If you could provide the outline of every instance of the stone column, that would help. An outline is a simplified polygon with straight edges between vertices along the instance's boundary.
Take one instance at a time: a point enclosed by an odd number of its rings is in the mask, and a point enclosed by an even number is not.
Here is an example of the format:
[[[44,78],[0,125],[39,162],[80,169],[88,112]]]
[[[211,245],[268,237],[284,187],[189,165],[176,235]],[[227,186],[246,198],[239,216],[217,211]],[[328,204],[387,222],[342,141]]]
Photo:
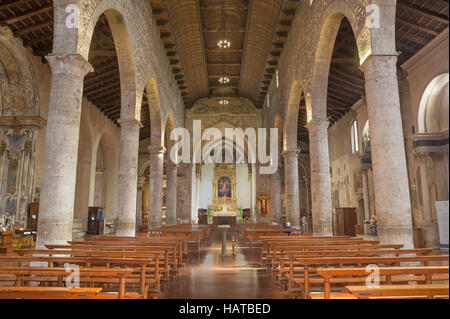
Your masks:
[[[117,236],[135,236],[136,226],[136,212],[137,190],[138,161],[139,147],[139,134],[141,126],[140,122],[134,119],[121,119],[119,123],[121,127],[119,168],[118,191],[118,206],[116,233]]]
[[[370,208],[369,185],[368,180],[367,169],[363,169],[362,171],[363,189],[363,194],[365,218],[364,225],[364,233],[369,235],[370,231],[370,227],[368,223],[369,222],[371,218],[370,213]]]
[[[281,170],[279,167],[273,175],[272,173],[271,180],[271,195],[272,199],[271,201],[272,219],[279,223],[281,223],[282,219],[282,187],[281,174]]]
[[[150,166],[149,187],[150,185],[149,194],[149,218],[148,223],[149,229],[163,226],[162,225],[162,202],[163,180],[163,174],[164,160],[165,148],[161,146],[150,146],[148,148],[150,155]]]
[[[93,71],[92,67],[82,56],[74,54],[61,56],[52,55],[46,56],[52,71],[52,78],[47,122],[45,151],[42,172],[42,182],[40,200],[40,210],[37,240],[37,247],[41,248],[46,244],[63,244],[72,238],[76,177],[81,111],[83,88],[83,81],[86,74]]]
[[[310,145],[311,199],[313,234],[319,236],[329,236],[333,235],[332,220],[331,183],[330,178],[329,152],[328,145],[328,133],[329,121],[326,119],[312,119],[306,126],[309,132]]]
[[[145,177],[138,177],[137,188],[137,194],[136,213],[136,231],[141,224],[142,226],[143,214],[143,190],[145,182]]]
[[[169,158],[166,167],[167,184],[166,191],[166,225],[168,226],[177,225],[177,177],[178,165],[174,163],[173,164]]]
[[[409,192],[405,150],[400,107],[397,74],[396,66],[397,56],[391,55],[378,56],[372,55],[364,62],[362,68],[365,74],[368,117],[370,124],[371,148],[376,210],[377,210],[378,237],[382,243],[395,243],[404,244],[406,248],[414,248],[413,239],[411,205]]]
[[[299,197],[299,190],[298,167],[298,156],[300,152],[297,148],[293,150],[286,150],[281,153],[284,158],[285,176],[286,198],[286,220],[291,223],[291,226],[298,228],[300,227]]]

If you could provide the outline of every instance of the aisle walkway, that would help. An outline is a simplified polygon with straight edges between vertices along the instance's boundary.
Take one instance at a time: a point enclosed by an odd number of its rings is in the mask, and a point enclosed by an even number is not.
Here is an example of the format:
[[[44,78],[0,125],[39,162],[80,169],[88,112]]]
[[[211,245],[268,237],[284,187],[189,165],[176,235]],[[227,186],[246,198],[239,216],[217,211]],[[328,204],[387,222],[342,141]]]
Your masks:
[[[191,250],[185,269],[182,270],[177,281],[171,282],[164,290],[161,298],[174,299],[261,299],[284,298],[284,294],[258,262],[257,256],[252,256],[251,252],[243,240],[238,232],[233,229],[227,231],[227,239],[228,253],[232,254],[232,239],[235,238],[236,242],[235,257],[234,262],[232,257],[221,258],[222,246],[222,233],[221,229],[215,229],[212,233],[210,238],[203,242],[200,254]]]

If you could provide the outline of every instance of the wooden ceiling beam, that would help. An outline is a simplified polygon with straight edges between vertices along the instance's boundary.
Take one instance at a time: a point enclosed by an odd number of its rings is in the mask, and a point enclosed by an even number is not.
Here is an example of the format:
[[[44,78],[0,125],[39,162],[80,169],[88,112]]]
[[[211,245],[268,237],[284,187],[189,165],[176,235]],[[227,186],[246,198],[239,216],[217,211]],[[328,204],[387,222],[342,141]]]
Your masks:
[[[18,7],[20,5],[28,2],[30,0],[18,0],[5,4],[1,4],[0,6],[0,10],[6,10],[14,7]]]
[[[402,1],[397,1],[397,7],[398,7],[419,15],[424,16],[430,19],[438,22],[444,24],[448,25],[449,21],[448,17],[445,16],[435,12],[433,12],[425,8]]]
[[[396,20],[396,22],[407,26],[413,29],[424,32],[431,35],[436,36],[440,33],[426,27],[424,27],[416,23],[413,23],[403,19],[399,17],[397,17]]]
[[[53,11],[53,5],[51,4],[52,5],[48,5],[36,10],[30,11],[26,13],[19,15],[17,15],[7,18],[0,19],[0,24],[13,24],[35,16],[47,13],[52,13]],[[0,10],[3,9],[0,5]]]
[[[41,23],[35,24],[25,28],[15,33],[18,36],[22,36],[31,32],[32,32],[46,28],[50,26],[53,26],[53,19],[46,21]],[[46,32],[48,31],[44,31],[42,32]]]

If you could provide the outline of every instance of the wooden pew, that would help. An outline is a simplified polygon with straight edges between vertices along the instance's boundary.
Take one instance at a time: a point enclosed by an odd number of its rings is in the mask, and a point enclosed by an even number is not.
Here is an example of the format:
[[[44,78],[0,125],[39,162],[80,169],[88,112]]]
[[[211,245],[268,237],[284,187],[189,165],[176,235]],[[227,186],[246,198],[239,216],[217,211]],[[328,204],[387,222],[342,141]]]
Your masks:
[[[59,287],[63,287],[65,279],[73,273],[67,268],[55,268],[25,267],[0,267],[0,275],[13,277],[9,279],[4,278],[1,282],[11,281],[17,287],[21,287],[32,282],[42,283],[47,282],[55,282]],[[93,283],[99,283],[106,284],[117,283],[118,287],[118,291],[116,298],[120,299],[129,298],[133,295],[130,294],[126,294],[125,288],[126,282],[126,278],[131,276],[136,271],[133,269],[114,269],[106,268],[102,269],[98,268],[93,269],[79,268],[78,270],[80,283],[90,284]],[[146,296],[140,294],[134,294],[137,298]],[[95,297],[101,299],[104,294],[100,294]]]
[[[71,288],[49,287],[0,287],[0,299],[95,299],[97,295],[101,292],[102,288]]]
[[[315,273],[316,269],[326,266],[330,267],[330,266],[343,268],[349,265],[359,267],[372,264],[380,266],[400,266],[401,263],[419,263],[423,266],[429,266],[429,262],[437,262],[448,261],[448,256],[398,256],[354,257],[314,257],[310,258],[298,257],[294,254],[289,255],[290,261],[288,280],[288,285],[290,289],[292,288],[294,283],[301,285],[303,285],[303,295],[308,298],[310,291],[310,283],[323,283],[323,278],[315,278],[311,280],[310,276]],[[294,264],[296,263],[302,266],[294,270]],[[296,277],[295,274],[301,274],[303,277]]]
[[[372,247],[372,249],[358,250],[352,250],[351,247],[346,247],[351,249],[333,250],[310,250],[298,252],[288,252],[293,256],[306,258],[321,257],[369,257],[392,256],[409,255],[424,256],[429,255],[432,251],[432,249],[375,249],[378,247]],[[290,258],[286,259],[283,251],[278,259],[273,260],[273,265],[278,268],[272,270],[273,275],[279,274],[280,278],[284,278],[284,275],[290,271]],[[295,264],[295,261],[293,267],[302,267],[302,263]]]
[[[381,267],[377,269],[377,272],[380,277],[380,282],[384,282],[388,284],[395,282],[424,282],[429,285],[433,284],[434,281],[448,281],[449,277],[449,266],[430,266],[426,267],[422,266],[423,267]],[[316,273],[322,277],[324,282],[324,293],[321,295],[323,299],[330,299],[332,295],[331,290],[331,283],[348,284],[365,283],[367,278],[371,273],[371,271],[365,268],[317,268]],[[320,295],[314,294],[316,298]]]
[[[91,268],[95,266],[110,268],[115,266],[124,268],[126,267],[139,268],[134,271],[140,276],[136,280],[130,279],[130,281],[139,284],[141,294],[146,295],[150,285],[154,284],[156,289],[160,290],[159,266],[159,262],[155,262],[155,260],[159,260],[159,257],[153,258],[145,258],[141,259],[133,258],[122,258],[100,257],[65,257],[43,256],[19,256],[15,257],[7,256],[0,256],[0,263],[3,264],[4,262],[17,263],[19,267],[22,267],[24,263],[29,263],[33,262],[40,263],[47,263],[49,267],[56,267],[59,265],[72,264],[87,268]]]
[[[13,252],[20,256],[51,256],[82,257],[89,257],[134,258],[153,258],[160,257],[159,264],[160,274],[162,274],[169,279],[171,268],[176,269],[176,261],[169,259],[168,249],[166,248],[162,250],[149,250],[137,252],[135,251],[123,251],[109,250],[95,249],[93,246],[88,249],[76,248],[76,246],[71,246],[72,249],[58,250],[48,250],[26,249],[15,249]]]
[[[346,286],[345,288],[354,296],[359,299],[369,299],[374,298],[381,299],[404,298],[426,299],[441,298],[449,298],[449,284],[433,284],[429,285],[383,285],[378,288],[371,288],[364,286]]]

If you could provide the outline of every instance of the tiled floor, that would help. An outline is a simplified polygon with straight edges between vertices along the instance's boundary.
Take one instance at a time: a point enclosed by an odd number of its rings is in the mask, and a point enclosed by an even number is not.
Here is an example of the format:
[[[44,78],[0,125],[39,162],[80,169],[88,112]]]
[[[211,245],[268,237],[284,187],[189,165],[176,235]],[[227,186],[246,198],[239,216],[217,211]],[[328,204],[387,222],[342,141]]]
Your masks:
[[[210,238],[202,243],[202,247],[200,253],[191,250],[189,258],[184,269],[180,272],[178,280],[173,281],[164,288],[162,298],[174,299],[263,299],[284,298],[284,294],[258,262],[258,256],[253,255],[247,246],[242,240],[238,232],[232,229],[227,230],[227,253],[232,254],[232,240],[235,239],[236,243],[235,253],[236,257],[221,257],[222,249],[222,229],[216,229],[212,233]]]

